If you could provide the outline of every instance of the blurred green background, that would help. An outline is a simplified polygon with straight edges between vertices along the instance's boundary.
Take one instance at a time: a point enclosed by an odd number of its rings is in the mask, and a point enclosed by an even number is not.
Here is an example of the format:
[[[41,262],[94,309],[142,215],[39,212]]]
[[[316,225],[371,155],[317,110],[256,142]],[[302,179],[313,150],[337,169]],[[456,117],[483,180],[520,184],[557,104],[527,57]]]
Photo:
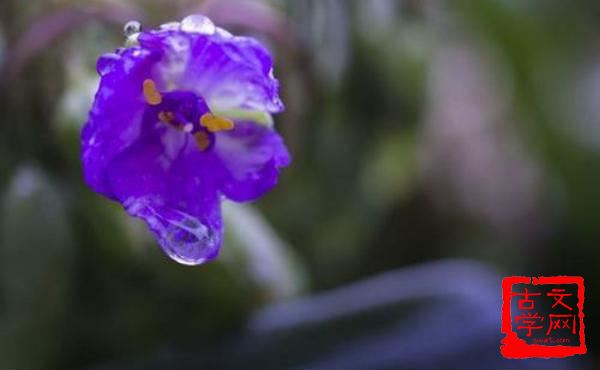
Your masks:
[[[360,280],[437,261],[468,261],[498,278],[487,293],[500,300],[500,277],[508,275],[582,275],[586,280],[586,322],[590,363],[564,366],[591,366],[597,353],[600,264],[600,9],[599,1],[499,0],[462,1],[406,0],[303,0],[141,1],[1,0],[0,15],[0,368],[146,368],[186,364],[190,367],[252,368],[296,367],[325,358],[332,352],[311,347],[311,340],[336,330],[320,325],[295,338],[303,323],[284,336],[291,344],[281,349],[268,340],[252,357],[237,351],[240,338],[269,335],[251,331],[257,315],[283,303],[308,302],[320,292],[334,292]],[[293,166],[283,170],[279,187],[252,205],[225,204],[226,238],[219,260],[200,267],[183,267],[165,257],[142,223],[127,217],[120,207],[89,190],[82,182],[79,135],[97,85],[95,58],[124,44],[122,26],[133,18],[149,29],[196,12],[207,14],[219,26],[261,39],[274,53],[286,111],[275,120],[293,155]],[[333,339],[321,338],[343,353],[345,347],[336,345],[350,332],[359,339],[377,325],[408,320],[414,307],[401,297],[390,315],[364,309],[369,319],[351,320]],[[499,361],[499,326],[478,334],[491,336],[489,364]],[[407,274],[389,287],[388,293],[421,282]],[[493,298],[485,314],[499,320],[500,305]],[[283,361],[292,346],[295,350],[293,360]],[[296,318],[309,313],[297,305]],[[451,273],[439,288],[453,283]],[[369,304],[370,297],[355,297]]]

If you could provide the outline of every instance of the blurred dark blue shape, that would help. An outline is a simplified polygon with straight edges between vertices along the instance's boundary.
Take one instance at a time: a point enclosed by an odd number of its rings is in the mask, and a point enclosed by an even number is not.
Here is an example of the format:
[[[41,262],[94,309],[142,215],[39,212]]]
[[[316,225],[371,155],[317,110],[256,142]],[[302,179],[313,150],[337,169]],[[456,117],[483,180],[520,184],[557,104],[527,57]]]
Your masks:
[[[287,368],[318,369],[434,369],[442,368],[484,369],[575,369],[583,366],[580,359],[552,360],[507,360],[499,354],[500,338],[501,276],[489,270],[486,266],[470,261],[454,260],[419,265],[385,273],[332,291],[271,306],[260,311],[250,320],[248,329],[237,338],[220,343],[213,348],[177,349],[171,347],[147,359],[130,362],[127,367],[158,368],[175,363],[182,367],[235,369],[246,368],[276,369]]]

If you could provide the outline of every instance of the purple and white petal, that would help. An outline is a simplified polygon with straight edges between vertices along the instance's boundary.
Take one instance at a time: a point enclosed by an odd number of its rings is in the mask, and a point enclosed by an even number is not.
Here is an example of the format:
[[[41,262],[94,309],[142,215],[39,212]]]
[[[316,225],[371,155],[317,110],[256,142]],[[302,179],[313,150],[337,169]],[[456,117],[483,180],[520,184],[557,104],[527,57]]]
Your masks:
[[[237,122],[233,131],[221,132],[216,135],[216,141],[214,150],[215,162],[219,163],[218,181],[219,189],[227,198],[238,202],[253,200],[258,198],[270,190],[277,184],[281,167],[289,166],[290,160],[290,155],[281,137],[273,130],[267,127],[249,122]]]
[[[174,132],[165,135],[151,134],[128,149],[115,159],[108,170],[107,177],[112,192],[130,215],[143,219],[155,235],[163,250],[172,258],[181,263],[191,265],[199,264],[215,258],[219,251],[223,231],[220,210],[220,201],[216,186],[209,174],[210,170],[207,155],[199,152],[188,137]]]

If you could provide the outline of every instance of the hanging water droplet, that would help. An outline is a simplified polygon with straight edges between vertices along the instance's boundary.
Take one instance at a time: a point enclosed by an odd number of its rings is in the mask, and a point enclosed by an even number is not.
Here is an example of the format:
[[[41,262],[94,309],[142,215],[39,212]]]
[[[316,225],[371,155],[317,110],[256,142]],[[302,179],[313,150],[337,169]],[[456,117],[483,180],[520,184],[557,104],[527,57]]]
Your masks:
[[[215,32],[215,26],[210,19],[201,15],[197,14],[195,15],[191,15],[183,19],[181,23],[181,29],[186,32],[191,32],[205,34],[210,35]]]
[[[129,37],[140,32],[141,30],[141,23],[137,21],[133,20],[126,23],[123,29],[124,35],[127,37]]]
[[[167,207],[154,207],[148,204],[148,199],[142,198],[130,198],[122,204],[130,215],[144,219],[149,227],[156,236],[161,247],[168,256],[179,263],[187,265],[198,265],[216,258],[219,251],[222,235],[222,227],[219,223],[215,224],[204,223],[197,218],[187,213]]]
[[[180,263],[188,265],[196,265],[201,264],[214,258],[218,252],[219,248],[219,239],[215,230],[200,222],[194,217],[182,214],[183,218],[179,220],[170,220],[162,219],[169,223],[163,235],[159,240],[162,248],[171,258]]]

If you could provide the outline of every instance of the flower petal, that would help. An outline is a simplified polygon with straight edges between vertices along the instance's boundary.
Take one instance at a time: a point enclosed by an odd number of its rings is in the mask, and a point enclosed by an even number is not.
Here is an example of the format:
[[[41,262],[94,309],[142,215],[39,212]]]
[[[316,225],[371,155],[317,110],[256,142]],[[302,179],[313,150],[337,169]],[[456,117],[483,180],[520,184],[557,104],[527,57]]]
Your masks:
[[[221,164],[217,174],[219,190],[228,198],[235,201],[244,201],[253,200],[261,196],[275,186],[278,180],[279,168],[289,165],[290,161],[290,155],[280,135],[275,131],[267,127],[249,122],[236,122],[234,130],[217,133],[214,154],[217,158],[215,162]]]
[[[124,49],[120,54],[113,53],[104,55],[98,60],[98,71],[101,76],[100,84],[87,122],[82,132],[82,160],[85,180],[94,190],[110,198],[115,199],[106,182],[105,173],[106,168],[113,158],[133,143],[140,136],[145,103],[141,94],[142,81],[149,76],[153,64],[157,59],[157,55],[151,52],[137,48]]]
[[[189,82],[192,87],[195,83],[202,92],[213,109],[225,109],[240,108],[253,111],[264,111],[274,113],[283,111],[284,107],[279,97],[279,84],[273,75],[273,61],[268,51],[255,39],[244,37],[233,37],[227,38],[215,37],[207,44],[197,43],[192,50],[192,57],[184,80]]]
[[[173,259],[183,264],[194,265],[209,261],[217,256],[221,242],[223,232],[218,191],[214,183],[207,174],[210,170],[206,156],[198,151],[189,136],[177,131],[170,130],[161,135],[151,132],[117,157],[110,165],[107,176],[112,191],[130,215],[143,219],[156,236],[163,250]]]
[[[221,32],[207,33],[176,31],[170,29],[151,32],[142,32],[139,37],[140,45],[149,49],[158,49],[167,51],[156,69],[157,77],[167,89],[172,84],[180,89],[194,91],[206,99],[212,109],[219,110],[237,109],[275,113],[283,111],[284,107],[279,97],[279,82],[273,77],[273,61],[269,52],[254,38],[232,36]]]

